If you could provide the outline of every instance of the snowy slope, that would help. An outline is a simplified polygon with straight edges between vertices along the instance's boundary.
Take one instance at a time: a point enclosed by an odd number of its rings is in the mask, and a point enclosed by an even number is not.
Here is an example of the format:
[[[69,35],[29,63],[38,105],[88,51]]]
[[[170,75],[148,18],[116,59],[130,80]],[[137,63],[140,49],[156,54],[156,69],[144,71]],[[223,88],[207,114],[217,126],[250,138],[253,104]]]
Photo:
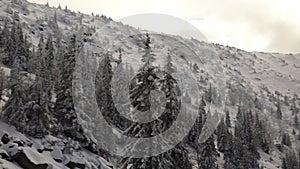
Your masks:
[[[283,103],[285,95],[290,101],[296,93],[300,97],[300,54],[286,54],[255,52],[248,52],[231,47],[201,42],[194,39],[186,39],[176,36],[153,34],[151,36],[154,46],[154,54],[157,56],[154,64],[162,67],[169,50],[172,49],[175,66],[180,71],[188,70],[193,71],[190,66],[196,63],[202,71],[193,73],[198,80],[202,77],[210,79],[212,83],[227,85],[231,85],[243,98],[251,107],[256,96],[263,104],[263,108],[259,110],[252,107],[254,112],[258,112],[263,118],[267,119],[274,138],[280,137],[280,131],[284,131],[290,133],[293,129],[293,117],[288,105],[282,105],[283,113],[283,120],[279,121],[271,114],[271,110],[276,108],[276,97],[275,90],[281,93],[279,97]],[[53,34],[54,39],[57,39],[55,29],[51,27],[51,23],[56,15],[61,34],[62,40],[66,42],[72,32],[83,31],[83,43],[90,47],[90,52],[110,51],[114,57],[118,57],[117,49],[121,47],[124,51],[123,54],[125,62],[131,64],[136,72],[140,66],[142,41],[142,34],[145,33],[139,30],[121,23],[115,22],[104,16],[91,16],[68,10],[67,11],[42,5],[34,4],[23,1],[19,4],[11,4],[9,0],[0,0],[0,26],[3,26],[4,20],[8,19],[12,21],[14,11],[18,13],[19,19],[24,26],[25,32],[29,37],[35,47],[41,34]],[[277,168],[281,163],[280,159],[282,154],[275,149],[270,155],[262,153],[261,164],[270,169]],[[0,138],[5,131],[12,136],[24,140],[29,140],[25,136],[18,133],[1,123],[0,134]],[[237,110],[238,98],[234,104],[226,102],[231,114],[233,121]],[[292,136],[293,147],[298,148],[300,143]],[[5,161],[1,162],[9,168],[18,166]],[[41,161],[48,159],[51,154],[44,154],[43,159],[35,158]],[[54,165],[61,165],[50,159],[49,162]],[[93,27],[96,29],[95,33],[89,30]],[[209,83],[205,83],[202,87],[207,87]],[[28,154],[34,154],[30,148]],[[295,133],[300,133],[297,129]],[[227,78],[222,80],[223,76]],[[78,29],[82,26],[82,30]],[[222,76],[220,72],[224,73]]]

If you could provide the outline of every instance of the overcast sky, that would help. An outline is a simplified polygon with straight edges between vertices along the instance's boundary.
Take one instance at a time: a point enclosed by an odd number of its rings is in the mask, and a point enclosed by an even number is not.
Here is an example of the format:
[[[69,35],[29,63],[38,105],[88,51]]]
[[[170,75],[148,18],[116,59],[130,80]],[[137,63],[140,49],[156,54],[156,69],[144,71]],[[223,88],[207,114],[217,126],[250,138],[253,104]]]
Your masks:
[[[83,0],[30,0],[28,1],[45,4],[48,1],[51,6],[58,6],[59,3],[62,6],[67,5],[69,9],[86,13],[103,14],[117,20],[133,15],[148,13],[157,13],[171,15],[182,19],[193,25],[205,35],[210,42],[233,46],[249,51],[264,51],[294,53],[300,53],[300,0]]]

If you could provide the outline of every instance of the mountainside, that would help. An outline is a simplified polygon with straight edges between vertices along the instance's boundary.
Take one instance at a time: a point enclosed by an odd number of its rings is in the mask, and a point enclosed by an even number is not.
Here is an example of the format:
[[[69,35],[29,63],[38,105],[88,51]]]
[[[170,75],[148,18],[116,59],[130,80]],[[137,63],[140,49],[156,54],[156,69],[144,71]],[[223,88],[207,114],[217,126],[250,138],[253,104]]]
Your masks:
[[[288,54],[257,52],[248,52],[232,47],[204,42],[194,39],[187,39],[177,36],[160,34],[137,29],[113,20],[105,16],[83,14],[69,10],[30,3],[22,0],[0,0],[0,33],[4,32],[5,28],[10,29],[11,36],[14,26],[23,33],[28,45],[21,53],[10,53],[7,43],[1,44],[6,36],[1,34],[0,49],[1,67],[3,71],[1,75],[2,91],[0,133],[0,168],[108,168],[146,168],[156,162],[166,166],[179,165],[177,157],[182,160],[181,168],[205,168],[201,162],[214,163],[220,168],[226,168],[229,162],[241,164],[243,159],[238,158],[239,149],[235,150],[230,145],[246,145],[245,140],[237,141],[240,136],[248,137],[247,132],[251,133],[249,146],[253,157],[256,149],[260,156],[257,160],[260,167],[270,169],[278,168],[295,169],[300,165],[300,126],[298,122],[300,107],[300,54]],[[180,96],[193,106],[202,101],[207,105],[203,110],[191,107],[190,114],[200,113],[203,118],[195,123],[195,128],[210,127],[214,130],[220,121],[229,120],[232,125],[223,130],[219,125],[217,131],[208,136],[201,135],[205,140],[201,143],[193,143],[199,138],[188,138],[164,155],[143,161],[127,158],[121,158],[102,150],[99,141],[103,136],[96,136],[97,118],[94,106],[102,106],[101,113],[106,114],[107,119],[123,133],[134,136],[144,133],[138,129],[139,125],[133,127],[119,121],[123,118],[113,116],[115,109],[108,106],[114,103],[107,92],[111,90],[109,80],[123,83],[122,79],[114,79],[113,73],[118,71],[119,62],[123,62],[125,77],[138,75],[127,88],[138,93],[151,81],[148,77],[152,76],[161,80],[157,86],[179,87],[171,79],[167,79],[163,71],[163,78],[155,77],[155,73],[163,69],[171,68],[184,84],[190,83],[192,77],[197,83],[200,97],[192,90],[188,90]],[[84,79],[82,86],[72,86],[73,72]],[[132,93],[130,101],[135,101],[137,107],[142,108],[143,101],[137,99]],[[162,87],[169,100],[175,100],[175,94]],[[76,89],[79,100],[69,100],[72,94],[65,94]],[[100,88],[94,89],[87,81],[94,81],[99,79]],[[42,131],[32,132],[30,125],[42,126]],[[231,142],[226,144],[221,141],[223,137],[227,139],[227,133],[231,133]],[[90,101],[96,90],[98,105]],[[22,95],[23,90],[15,87],[15,83],[22,87],[27,86],[28,90]],[[154,68],[141,73],[142,65]],[[179,107],[173,106],[165,111],[176,112]],[[40,118],[47,118],[48,126],[41,124]],[[6,116],[20,111],[19,118]],[[72,112],[69,117],[63,117],[62,112]],[[98,64],[101,70],[97,77],[92,73],[97,72]],[[33,105],[40,105],[42,113],[36,113],[38,108]],[[30,116],[28,112],[34,112],[38,120]],[[18,100],[25,94],[31,97]],[[37,90],[41,92],[37,95],[31,96]],[[250,132],[241,126],[249,126]],[[13,82],[9,77],[19,78]],[[21,119],[21,115],[26,116],[26,120]],[[206,165],[210,168],[217,168],[212,165]],[[216,121],[208,120],[212,116]],[[258,136],[263,136],[264,140],[260,140]],[[121,143],[118,148],[124,150]],[[246,157],[247,152],[239,156]],[[81,110],[75,115],[74,110]],[[282,166],[286,163],[295,165]],[[73,129],[60,130],[68,127]],[[167,66],[171,61],[173,66]],[[75,33],[76,40],[72,38]],[[48,62],[50,56],[54,57]],[[229,149],[234,151],[231,155]],[[212,155],[215,150],[217,155]],[[16,71],[18,76],[14,76]]]

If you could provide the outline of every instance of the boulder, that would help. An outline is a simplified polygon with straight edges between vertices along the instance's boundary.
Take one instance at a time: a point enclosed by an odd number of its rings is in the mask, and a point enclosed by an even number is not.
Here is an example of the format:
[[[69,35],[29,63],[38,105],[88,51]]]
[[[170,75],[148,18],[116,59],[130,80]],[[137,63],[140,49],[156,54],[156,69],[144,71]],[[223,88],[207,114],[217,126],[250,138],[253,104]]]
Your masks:
[[[6,133],[4,133],[1,139],[1,140],[3,144],[7,144],[10,140],[8,134]]]
[[[21,151],[16,154],[13,158],[21,167],[31,169],[47,169],[48,167],[48,163],[47,165],[46,160],[42,158],[40,154],[34,151],[29,148],[23,148]]]
[[[61,150],[57,147],[54,147],[52,153],[51,151],[51,155],[55,161],[60,163],[64,161],[63,160],[64,157]]]
[[[4,150],[2,149],[0,149],[0,158],[3,159],[9,160],[10,158],[9,154]]]
[[[66,157],[65,166],[66,166],[71,169],[85,169],[85,161],[81,158],[83,157],[81,157],[76,154],[68,154],[70,155],[66,155]]]

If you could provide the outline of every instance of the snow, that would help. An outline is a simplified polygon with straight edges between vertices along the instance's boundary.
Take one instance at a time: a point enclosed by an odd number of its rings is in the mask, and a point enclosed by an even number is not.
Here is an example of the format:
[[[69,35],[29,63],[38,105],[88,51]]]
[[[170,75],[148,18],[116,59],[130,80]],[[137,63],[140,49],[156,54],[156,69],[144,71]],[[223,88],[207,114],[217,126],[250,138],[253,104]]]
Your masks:
[[[282,106],[284,119],[280,122],[270,114],[270,108],[274,106],[274,102],[269,101],[267,88],[272,95],[275,91],[280,91],[282,94],[290,97],[295,93],[300,96],[300,54],[296,55],[255,52],[251,53],[234,48],[215,44],[210,44],[195,40],[185,39],[178,36],[171,36],[167,37],[159,34],[155,34],[150,36],[155,44],[155,50],[153,53],[158,57],[154,63],[157,67],[163,65],[169,49],[174,49],[174,61],[176,67],[180,70],[190,70],[190,63],[197,63],[200,68],[204,70],[204,73],[195,74],[196,77],[204,76],[208,73],[208,78],[215,82],[223,83],[228,82],[233,85],[242,86],[240,91],[253,96],[257,95],[264,105],[263,110],[257,110],[261,116],[267,120],[275,138],[281,134],[277,131],[283,130],[291,133],[293,120],[288,106]],[[121,46],[124,51],[124,62],[133,66],[135,73],[141,64],[141,51],[140,42],[145,31],[141,31],[120,23],[114,22],[109,22],[103,17],[96,18],[83,14],[76,13],[76,15],[54,8],[48,8],[44,5],[32,4],[22,0],[29,10],[29,14],[24,15],[25,11],[19,11],[21,22],[25,24],[24,30],[34,45],[37,45],[40,34],[50,33],[55,34],[49,27],[48,22],[41,22],[41,18],[51,19],[56,11],[59,26],[62,31],[63,38],[67,39],[70,34],[69,30],[74,30],[81,16],[83,16],[83,24],[85,27],[92,26],[96,26],[96,34],[90,37],[84,37],[92,40],[87,44],[87,48],[93,53],[99,53],[106,49],[112,52],[114,58],[118,57],[114,51]],[[27,144],[33,143],[33,148],[26,147],[22,148],[30,157],[34,162],[44,162],[51,163],[54,167],[63,168],[64,166],[52,159],[60,159],[64,157],[61,151],[65,145],[60,138],[50,136],[46,136],[45,140],[38,140],[30,138],[16,131],[15,128],[0,121],[0,139],[5,132],[14,139],[24,140]],[[273,169],[281,165],[280,152],[274,151],[270,155],[260,152],[262,158],[260,162],[266,169]],[[84,151],[85,159],[78,155],[67,155],[67,159],[83,163],[87,163],[88,160],[94,159],[101,164],[102,168],[108,168],[113,165],[101,157],[96,157]],[[6,13],[6,8],[10,1],[8,0],[0,0],[0,16],[11,18],[11,15]],[[226,107],[231,114],[232,122],[234,122],[237,109],[235,105]],[[56,144],[51,152],[38,153],[37,150],[42,149],[46,146],[51,146],[52,143]],[[8,168],[19,168],[18,166],[2,159],[0,163]],[[1,68],[8,77],[10,74],[10,69],[1,65]],[[299,147],[299,142],[292,136],[293,148]],[[11,153],[15,154],[19,150],[15,143],[9,143],[17,149],[10,149]],[[220,73],[224,72],[226,77],[225,81],[219,82]],[[211,59],[215,55],[222,57],[221,61],[217,59]],[[43,24],[46,29],[40,32],[39,28]],[[34,75],[29,75],[29,79],[35,79]],[[20,10],[19,7],[12,7],[13,10]],[[7,100],[7,96],[3,96],[4,100]],[[7,148],[8,144],[1,147]],[[4,23],[0,21],[0,27]],[[205,83],[200,85],[207,87]],[[5,102],[1,102],[1,108]],[[183,58],[175,57],[181,55]],[[33,30],[36,34],[31,34]],[[222,164],[222,159],[218,161]]]
[[[3,159],[0,159],[0,168],[3,169],[23,169],[21,167],[16,164],[15,164]]]
[[[31,162],[33,162],[35,164],[47,164],[48,162],[47,156],[46,158],[45,156],[38,153],[39,152],[33,151],[31,148],[25,147],[21,149],[27,156]]]
[[[103,169],[108,169],[113,166],[113,165],[103,158],[101,157],[98,158],[101,163],[101,167],[105,168]]]
[[[15,138],[26,141],[28,143],[30,143],[31,142],[29,138],[28,138],[22,134],[20,132],[16,131],[15,127],[9,125],[1,121],[0,122],[0,137],[1,139],[4,134],[5,133],[9,133],[9,136]]]
[[[62,161],[63,160],[63,156],[62,152],[58,147],[54,147],[53,151],[51,152],[51,156],[52,156],[54,160],[61,160]]]

